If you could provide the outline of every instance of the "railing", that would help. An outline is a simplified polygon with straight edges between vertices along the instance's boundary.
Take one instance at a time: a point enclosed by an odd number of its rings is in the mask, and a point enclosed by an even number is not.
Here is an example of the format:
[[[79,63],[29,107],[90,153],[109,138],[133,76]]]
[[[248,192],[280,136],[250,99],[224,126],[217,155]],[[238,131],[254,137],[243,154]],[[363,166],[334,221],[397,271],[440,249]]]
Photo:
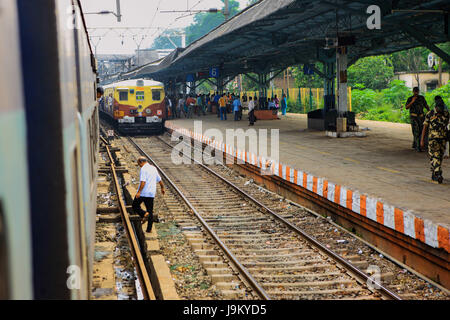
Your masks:
[[[281,100],[282,95],[286,94],[288,102],[288,105],[294,107],[295,111],[299,113],[306,113],[316,109],[323,108],[324,102],[324,88],[290,88],[286,90],[281,88],[276,88],[274,89],[267,89],[267,97],[270,98],[277,96],[278,99]],[[241,100],[244,95],[254,97],[259,97],[259,91],[241,91],[240,94]],[[349,111],[352,111],[352,88],[348,86],[348,101]],[[213,94],[216,92],[212,89],[209,94]]]

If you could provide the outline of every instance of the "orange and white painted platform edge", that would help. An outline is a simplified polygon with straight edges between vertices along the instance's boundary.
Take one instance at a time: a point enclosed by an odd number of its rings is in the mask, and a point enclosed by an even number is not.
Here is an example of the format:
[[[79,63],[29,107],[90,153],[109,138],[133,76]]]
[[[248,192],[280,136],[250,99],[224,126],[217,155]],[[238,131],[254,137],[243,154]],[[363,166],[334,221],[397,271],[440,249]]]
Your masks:
[[[170,129],[222,151],[242,161],[256,166],[260,168],[267,168],[269,164],[273,174],[285,180],[300,186],[354,212],[415,239],[419,240],[434,248],[441,248],[450,253],[450,233],[448,229],[429,220],[420,218],[410,210],[404,210],[385,203],[379,199],[371,197],[349,189],[343,186],[332,183],[325,178],[316,177],[301,170],[296,169],[280,163],[270,163],[265,158],[246,151],[239,150],[228,145],[222,142],[213,140],[206,136],[196,133],[184,128],[177,127],[171,123],[166,122],[165,126]]]

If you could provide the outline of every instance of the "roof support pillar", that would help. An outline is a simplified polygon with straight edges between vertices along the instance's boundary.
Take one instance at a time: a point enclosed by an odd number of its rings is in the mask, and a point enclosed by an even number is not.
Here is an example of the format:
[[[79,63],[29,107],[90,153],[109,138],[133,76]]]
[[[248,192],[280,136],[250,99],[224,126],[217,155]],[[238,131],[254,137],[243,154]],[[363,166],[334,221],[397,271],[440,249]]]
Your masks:
[[[337,76],[338,110],[338,114],[341,115],[348,111],[348,107],[347,98],[348,97],[347,92],[348,85],[347,84],[347,47],[340,47],[337,51],[336,56]]]
[[[325,113],[330,110],[335,108],[336,107],[335,102],[335,69],[336,63],[334,62],[325,62],[323,63],[324,67],[325,76],[324,81],[324,111]]]
[[[216,81],[216,84],[217,90],[220,95],[223,94],[223,86],[224,88],[223,81],[223,77],[221,76],[219,76]]]
[[[324,107],[323,114],[325,115],[328,111],[336,108],[335,85],[336,72],[336,68],[338,60],[335,50],[326,50],[321,48],[317,48],[317,56],[318,60],[322,62],[323,66],[324,66],[323,73],[318,73],[315,67],[312,67],[313,71],[317,73],[324,78]]]

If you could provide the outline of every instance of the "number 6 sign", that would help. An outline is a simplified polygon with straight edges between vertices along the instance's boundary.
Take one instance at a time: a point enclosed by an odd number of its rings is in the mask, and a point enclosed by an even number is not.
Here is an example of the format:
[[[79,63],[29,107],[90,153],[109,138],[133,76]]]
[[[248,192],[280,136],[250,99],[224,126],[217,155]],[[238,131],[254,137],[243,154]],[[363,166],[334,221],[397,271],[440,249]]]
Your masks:
[[[218,78],[219,76],[219,69],[215,67],[211,67],[213,68],[210,68],[210,77],[214,78]]]

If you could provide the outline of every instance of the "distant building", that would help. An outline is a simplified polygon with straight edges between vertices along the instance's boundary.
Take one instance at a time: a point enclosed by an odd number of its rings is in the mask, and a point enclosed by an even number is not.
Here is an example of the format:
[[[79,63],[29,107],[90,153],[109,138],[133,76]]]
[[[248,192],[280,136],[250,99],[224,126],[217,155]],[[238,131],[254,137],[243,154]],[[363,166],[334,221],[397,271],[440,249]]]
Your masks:
[[[438,87],[439,79],[439,71],[429,70],[431,71],[419,71],[414,73],[408,72],[396,72],[393,79],[401,80],[405,81],[405,85],[410,88],[418,86],[421,92],[427,92],[432,91]],[[442,75],[442,86],[448,83],[450,77],[448,72],[442,72],[441,77]]]
[[[141,50],[136,50],[136,53],[134,58],[136,66],[141,66],[155,61],[163,58],[170,54],[175,49],[139,49]]]
[[[157,50],[151,49],[139,49],[141,50],[136,50],[135,57],[135,65],[137,66],[141,66],[149,63],[159,59],[159,54]]]
[[[292,74],[292,72],[283,72],[278,75],[278,76],[274,78],[272,82],[274,87],[277,88],[282,88],[284,89],[289,87],[290,88],[296,87],[295,86],[295,79]]]

